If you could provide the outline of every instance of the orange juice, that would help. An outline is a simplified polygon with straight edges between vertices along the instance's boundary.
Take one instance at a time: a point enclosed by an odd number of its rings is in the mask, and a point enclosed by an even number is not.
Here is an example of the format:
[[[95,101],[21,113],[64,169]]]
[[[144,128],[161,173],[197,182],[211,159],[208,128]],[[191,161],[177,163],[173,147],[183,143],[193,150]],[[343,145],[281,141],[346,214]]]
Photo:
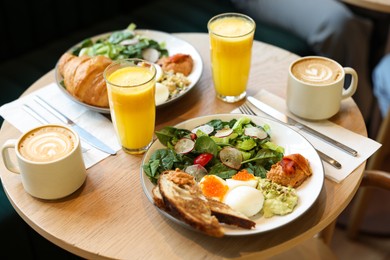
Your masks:
[[[153,139],[156,109],[155,104],[155,79],[156,71],[152,64],[150,67],[136,66],[123,66],[117,69],[110,74],[106,74],[107,85],[111,116],[113,122],[122,146],[127,153],[141,153],[145,151],[151,143]]]
[[[236,14],[222,14],[211,19],[208,26],[209,30],[211,50],[211,63],[214,86],[218,97],[228,102],[234,102],[240,100],[245,96],[247,83],[249,76],[251,60],[251,52],[255,27],[254,21],[250,18],[244,15]]]

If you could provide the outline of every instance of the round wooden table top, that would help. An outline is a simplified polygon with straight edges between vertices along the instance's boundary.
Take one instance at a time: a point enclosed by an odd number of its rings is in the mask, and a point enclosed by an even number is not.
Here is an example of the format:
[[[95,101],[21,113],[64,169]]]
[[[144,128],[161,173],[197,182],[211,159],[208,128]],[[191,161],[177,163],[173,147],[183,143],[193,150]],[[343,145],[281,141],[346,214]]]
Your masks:
[[[390,1],[388,0],[341,0],[344,2],[361,8],[365,8],[365,9],[374,11],[386,13],[390,13]]]
[[[239,257],[244,254],[258,252],[261,256],[270,256],[291,248],[299,243],[311,238],[334,221],[352,199],[359,185],[365,164],[361,165],[341,183],[336,183],[326,179],[322,190],[317,200],[310,209],[293,222],[272,231],[250,236],[229,236],[217,239],[183,227],[163,216],[147,198],[143,191],[140,180],[140,171],[142,156],[129,155],[121,151],[115,156],[110,156],[96,165],[88,169],[86,182],[78,191],[64,199],[53,201],[46,201],[33,198],[23,190],[20,175],[9,173],[2,162],[0,174],[3,186],[9,199],[22,218],[41,235],[61,247],[73,253],[89,259],[105,259],[109,258],[122,259],[196,259],[201,258],[214,259]],[[191,43],[201,55],[204,64],[203,73],[198,83],[187,95],[170,105],[157,110],[156,129],[176,124],[185,120],[204,115],[220,113],[229,113],[240,105],[243,101],[232,104],[225,103],[217,99],[213,90],[210,66],[208,35],[203,33],[182,33],[174,35]],[[281,97],[285,97],[285,89],[289,64],[299,56],[279,48],[255,40],[253,47],[252,65],[250,79],[248,86],[248,94],[253,96],[261,89],[265,89]],[[355,103],[351,99],[343,103],[341,110],[331,121],[362,135],[367,136],[366,128],[360,112]],[[5,121],[0,132],[1,143],[8,139],[20,137],[20,132]],[[54,71],[50,71],[28,89],[27,94],[54,81]]]

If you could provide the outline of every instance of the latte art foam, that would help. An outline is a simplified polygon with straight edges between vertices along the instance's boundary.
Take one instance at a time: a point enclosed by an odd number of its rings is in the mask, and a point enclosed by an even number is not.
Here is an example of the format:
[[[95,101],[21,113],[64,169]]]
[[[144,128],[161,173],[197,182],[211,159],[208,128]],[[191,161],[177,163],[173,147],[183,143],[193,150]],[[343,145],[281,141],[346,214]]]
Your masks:
[[[70,153],[74,148],[76,144],[76,138],[72,132],[65,128],[57,126],[48,126],[39,128],[31,132],[23,138],[19,144],[19,151],[22,156],[27,159],[32,161],[39,162],[49,162],[64,157]]]
[[[294,64],[292,68],[292,72],[296,78],[307,83],[318,85],[330,84],[339,80],[342,76],[342,72],[340,68],[334,62],[324,59],[319,59],[311,58],[309,59],[305,59],[301,60]]]

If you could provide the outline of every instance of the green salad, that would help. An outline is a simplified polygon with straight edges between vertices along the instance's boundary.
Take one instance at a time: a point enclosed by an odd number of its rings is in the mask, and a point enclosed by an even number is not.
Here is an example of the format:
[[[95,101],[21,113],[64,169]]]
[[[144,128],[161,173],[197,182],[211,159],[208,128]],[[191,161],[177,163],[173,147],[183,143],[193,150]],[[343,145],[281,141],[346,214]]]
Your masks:
[[[168,56],[168,51],[165,46],[165,43],[160,43],[152,39],[150,39],[135,32],[136,25],[132,22],[126,29],[122,30],[116,31],[104,37],[99,38],[95,41],[89,38],[84,40],[80,45],[74,48],[71,52],[73,55],[80,56],[85,55],[92,56],[102,55],[115,60],[127,58],[142,58],[154,62],[159,58],[163,56]]]
[[[225,179],[230,178],[239,171],[244,169],[258,177],[265,178],[267,173],[271,166],[281,160],[284,154],[284,148],[275,144],[271,141],[270,128],[267,124],[260,126],[252,122],[250,118],[243,117],[239,119],[233,119],[229,121],[223,121],[218,119],[212,120],[191,130],[177,128],[168,126],[156,132],[157,139],[166,147],[157,150],[152,154],[148,162],[143,165],[144,172],[153,183],[157,183],[160,174],[164,171],[169,170],[173,170],[178,168],[194,175],[195,179],[200,180],[205,174],[213,174]]]

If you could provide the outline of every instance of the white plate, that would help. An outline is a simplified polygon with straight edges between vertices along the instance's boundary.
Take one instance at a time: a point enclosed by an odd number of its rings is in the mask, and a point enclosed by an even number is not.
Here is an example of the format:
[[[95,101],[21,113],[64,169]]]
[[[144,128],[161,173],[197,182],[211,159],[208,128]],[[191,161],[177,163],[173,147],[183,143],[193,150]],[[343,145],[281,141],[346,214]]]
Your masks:
[[[317,199],[323,186],[324,180],[324,171],[322,162],[314,148],[304,137],[294,130],[285,125],[271,119],[256,116],[244,115],[251,118],[253,122],[259,125],[268,124],[271,128],[271,141],[285,148],[285,155],[299,153],[308,159],[314,174],[309,178],[300,186],[296,189],[299,199],[298,204],[292,213],[284,216],[274,216],[270,218],[264,218],[260,213],[251,218],[256,223],[256,227],[250,230],[242,229],[224,225],[225,235],[230,236],[250,235],[269,231],[289,223],[295,220],[307,211]],[[182,122],[174,127],[191,130],[197,126],[208,122],[213,119],[220,119],[224,121],[228,121],[234,118],[239,118],[244,116],[239,114],[219,114],[200,117]],[[144,192],[151,203],[153,203],[152,189],[154,185],[148,178],[141,167],[141,180]],[[159,149],[164,147],[157,139],[143,157],[142,165],[149,161],[149,159],[155,150]],[[175,222],[192,229],[190,226],[156,207],[162,214]]]
[[[193,88],[200,78],[202,73],[203,67],[203,63],[200,55],[196,49],[189,43],[170,34],[163,32],[152,30],[135,30],[136,33],[142,35],[146,37],[154,40],[160,43],[164,42],[168,51],[169,55],[173,55],[179,53],[188,54],[192,57],[194,62],[194,66],[191,74],[187,77],[191,82],[191,83],[184,92],[179,95],[172,98],[161,104],[157,105],[157,108],[162,107],[171,103],[177,100],[183,96],[187,93]],[[60,89],[70,98],[76,102],[92,110],[102,113],[109,113],[109,108],[104,108],[90,105],[82,102],[70,94],[61,84],[63,79],[58,70],[58,61],[55,67],[56,82]],[[94,43],[97,39],[106,36],[112,33],[107,33],[98,35],[91,38]],[[79,43],[67,51],[69,52],[76,46],[80,45],[82,43]]]

